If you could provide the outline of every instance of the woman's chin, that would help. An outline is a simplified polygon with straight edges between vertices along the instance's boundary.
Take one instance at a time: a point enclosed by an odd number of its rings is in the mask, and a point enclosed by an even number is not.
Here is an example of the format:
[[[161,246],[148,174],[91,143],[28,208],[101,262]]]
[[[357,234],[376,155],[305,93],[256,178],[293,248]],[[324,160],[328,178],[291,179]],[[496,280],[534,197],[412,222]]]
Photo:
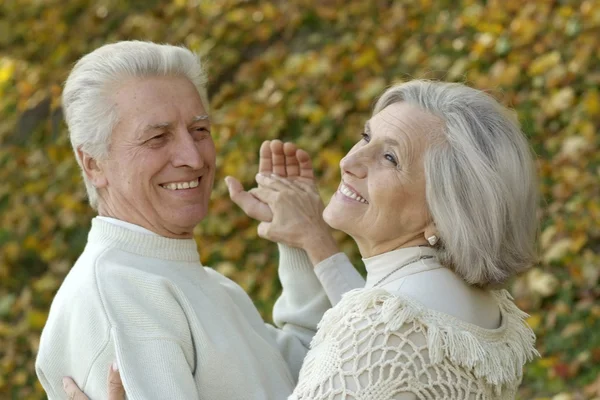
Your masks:
[[[351,221],[347,221],[342,210],[341,210],[330,203],[323,211],[323,219],[331,228],[342,231],[346,233],[347,224]]]

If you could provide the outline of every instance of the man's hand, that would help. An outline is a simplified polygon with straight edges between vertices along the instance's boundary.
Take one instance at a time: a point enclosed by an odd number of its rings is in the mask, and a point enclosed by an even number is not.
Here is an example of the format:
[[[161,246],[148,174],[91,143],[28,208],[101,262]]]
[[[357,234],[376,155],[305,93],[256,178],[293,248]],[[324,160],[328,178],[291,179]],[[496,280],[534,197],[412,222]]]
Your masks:
[[[314,183],[314,175],[311,158],[306,151],[297,148],[295,144],[291,143],[284,143],[279,140],[265,141],[261,146],[259,156],[259,174],[263,174],[267,175],[274,174],[292,180],[297,180],[309,183]],[[271,209],[268,205],[258,199],[249,191],[245,191],[240,182],[236,179],[228,176],[225,179],[231,199],[235,203],[249,216],[262,222],[270,222],[273,217]]]
[[[108,396],[107,400],[125,400],[125,392],[118,369],[116,362],[109,368],[108,381]],[[63,387],[65,392],[68,396],[68,400],[90,400],[80,389],[74,381],[69,377],[65,377],[63,380]]]

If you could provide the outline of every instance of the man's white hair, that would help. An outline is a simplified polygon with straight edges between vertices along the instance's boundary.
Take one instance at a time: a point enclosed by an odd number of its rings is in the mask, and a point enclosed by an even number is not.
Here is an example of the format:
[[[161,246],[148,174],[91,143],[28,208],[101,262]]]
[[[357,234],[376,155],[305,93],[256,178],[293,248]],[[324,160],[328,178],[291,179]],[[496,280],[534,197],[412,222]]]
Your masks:
[[[83,172],[82,162],[77,153],[78,148],[99,161],[108,155],[112,131],[119,119],[112,93],[128,79],[156,76],[180,76],[189,79],[197,89],[204,107],[208,111],[209,106],[206,88],[207,78],[199,57],[186,48],[139,41],[123,41],[105,45],[84,56],[76,63],[67,80],[62,95],[62,105],[69,131],[71,143],[77,160]],[[90,204],[95,210],[98,206],[98,191],[82,172]]]
[[[480,286],[498,285],[530,266],[536,259],[535,240],[538,228],[537,217],[538,195],[535,168],[531,150],[515,115],[486,93],[461,84],[420,80],[415,80],[389,88],[376,103],[374,115],[391,104],[403,101],[417,106],[441,119],[444,125],[440,140],[433,140],[424,155],[427,204],[440,239],[439,246],[441,262],[451,268],[470,284]]]

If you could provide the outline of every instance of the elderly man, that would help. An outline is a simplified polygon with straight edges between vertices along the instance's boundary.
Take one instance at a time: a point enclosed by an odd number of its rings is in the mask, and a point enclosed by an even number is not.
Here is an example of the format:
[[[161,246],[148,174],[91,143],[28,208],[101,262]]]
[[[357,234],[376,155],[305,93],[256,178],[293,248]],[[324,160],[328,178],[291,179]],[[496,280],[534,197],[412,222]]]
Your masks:
[[[115,360],[129,399],[283,399],[292,392],[304,357],[322,315],[331,305],[327,294],[339,297],[340,283],[356,277],[354,272],[328,271],[317,278],[312,265],[336,253],[335,243],[316,237],[310,252],[280,245],[279,274],[284,291],[272,311],[276,327],[264,323],[249,297],[239,286],[210,268],[202,267],[193,234],[194,228],[206,215],[215,172],[215,156],[205,88],[206,79],[198,59],[185,48],[143,42],[122,42],[104,46],[83,57],[72,70],[64,88],[63,103],[73,148],[83,176],[91,206],[97,210],[85,248],[56,295],[41,340],[36,365],[37,374],[50,399],[66,398],[61,379],[69,375],[93,399],[106,399],[108,368]],[[238,192],[237,200],[248,213],[260,212],[262,206],[245,191],[243,196]]]

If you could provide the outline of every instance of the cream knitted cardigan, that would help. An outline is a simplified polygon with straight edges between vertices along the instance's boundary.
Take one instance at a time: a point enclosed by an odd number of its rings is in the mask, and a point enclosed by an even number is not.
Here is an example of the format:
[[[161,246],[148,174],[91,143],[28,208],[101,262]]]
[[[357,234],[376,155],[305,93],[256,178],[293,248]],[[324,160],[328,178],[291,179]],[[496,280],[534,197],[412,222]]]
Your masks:
[[[522,366],[538,354],[534,347],[535,336],[524,320],[527,315],[516,307],[507,291],[493,291],[492,295],[500,309],[501,323],[497,329],[486,329],[424,306],[409,296],[397,292],[393,294],[384,289],[370,287],[367,277],[367,288],[349,291],[337,305],[326,313],[312,342],[301,371],[298,385],[290,399],[390,400],[437,399],[469,400],[514,399],[522,374]],[[413,273],[423,273],[436,267],[429,267]],[[399,279],[395,287],[401,287]]]

